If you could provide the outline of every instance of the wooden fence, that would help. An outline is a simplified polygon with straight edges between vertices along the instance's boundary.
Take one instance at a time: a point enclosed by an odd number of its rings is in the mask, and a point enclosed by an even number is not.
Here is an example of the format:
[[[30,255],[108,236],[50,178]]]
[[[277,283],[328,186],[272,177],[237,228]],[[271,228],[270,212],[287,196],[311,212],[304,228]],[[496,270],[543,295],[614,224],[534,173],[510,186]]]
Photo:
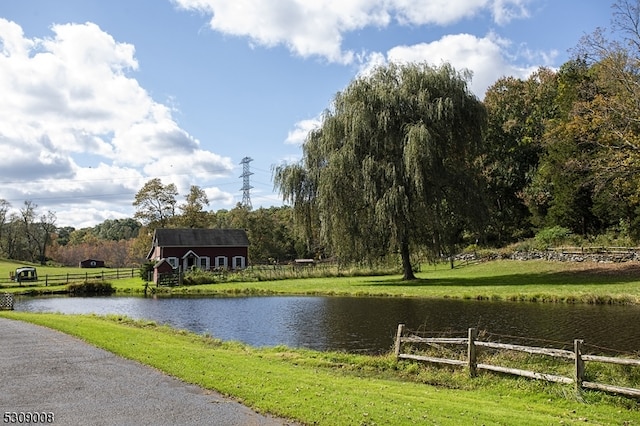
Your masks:
[[[477,328],[469,328],[467,338],[449,338],[421,337],[414,335],[406,335],[405,324],[399,324],[395,342],[395,354],[398,359],[406,359],[457,366],[467,367],[471,377],[475,377],[478,370],[483,370],[566,384],[575,384],[576,389],[591,389],[640,398],[640,389],[624,387],[585,381],[585,361],[634,366],[640,366],[640,360],[636,359],[588,355],[582,353],[583,340],[574,340],[574,346],[573,351],[558,349],[499,343],[479,340]],[[522,352],[572,360],[574,365],[574,372],[573,377],[569,377],[487,364],[477,364],[477,352],[479,347],[482,347]],[[467,346],[467,360],[441,358],[409,353],[402,353],[403,343],[437,345],[462,345]]]
[[[134,268],[128,269],[115,269],[87,271],[83,273],[48,274],[42,275],[38,275],[38,279],[31,281],[17,282],[10,279],[5,279],[0,281],[0,287],[4,287],[32,285],[43,285],[47,286],[52,285],[63,285],[73,283],[84,282],[94,280],[100,280],[102,281],[137,277],[139,270]]]

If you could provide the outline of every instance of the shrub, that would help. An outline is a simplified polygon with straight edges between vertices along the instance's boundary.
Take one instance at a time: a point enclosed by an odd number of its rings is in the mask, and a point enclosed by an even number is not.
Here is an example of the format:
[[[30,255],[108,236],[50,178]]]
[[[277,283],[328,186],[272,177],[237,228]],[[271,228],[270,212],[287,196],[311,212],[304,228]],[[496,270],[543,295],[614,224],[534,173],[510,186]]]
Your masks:
[[[68,293],[72,296],[84,296],[107,295],[112,295],[115,291],[111,283],[107,282],[99,281],[87,281],[83,283],[73,284],[69,284],[67,287]]]
[[[189,285],[208,284],[217,282],[221,281],[219,277],[220,273],[209,271],[203,271],[195,268],[190,270],[189,270],[184,274],[183,281],[183,285]]]
[[[535,239],[539,249],[544,249],[550,246],[555,246],[560,245],[571,235],[571,231],[567,228],[559,226],[555,226],[550,228],[545,228],[541,230],[536,234]]]

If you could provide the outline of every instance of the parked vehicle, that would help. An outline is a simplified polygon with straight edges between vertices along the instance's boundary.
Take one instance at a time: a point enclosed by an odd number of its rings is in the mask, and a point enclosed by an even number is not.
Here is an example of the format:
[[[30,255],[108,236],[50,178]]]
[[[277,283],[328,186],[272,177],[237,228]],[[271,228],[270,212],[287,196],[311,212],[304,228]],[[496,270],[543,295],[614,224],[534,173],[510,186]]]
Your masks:
[[[37,281],[38,277],[37,276],[37,271],[35,267],[20,267],[15,270],[15,273],[12,279],[17,282],[30,281]]]

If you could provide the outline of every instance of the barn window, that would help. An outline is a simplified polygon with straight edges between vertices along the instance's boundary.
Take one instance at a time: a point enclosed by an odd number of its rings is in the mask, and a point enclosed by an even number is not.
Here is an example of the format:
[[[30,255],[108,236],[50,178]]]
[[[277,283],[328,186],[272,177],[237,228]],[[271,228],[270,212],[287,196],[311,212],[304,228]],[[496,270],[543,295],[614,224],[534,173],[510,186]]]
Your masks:
[[[215,267],[218,268],[227,268],[227,257],[225,256],[217,256],[215,259]]]
[[[179,262],[177,257],[169,257],[168,256],[167,261],[174,269],[178,267],[179,263],[177,262]]]
[[[234,256],[233,259],[233,269],[244,269],[245,267],[245,257],[243,256]]]
[[[199,258],[200,263],[199,267],[203,270],[207,270],[210,269],[210,258],[206,256],[204,256]]]

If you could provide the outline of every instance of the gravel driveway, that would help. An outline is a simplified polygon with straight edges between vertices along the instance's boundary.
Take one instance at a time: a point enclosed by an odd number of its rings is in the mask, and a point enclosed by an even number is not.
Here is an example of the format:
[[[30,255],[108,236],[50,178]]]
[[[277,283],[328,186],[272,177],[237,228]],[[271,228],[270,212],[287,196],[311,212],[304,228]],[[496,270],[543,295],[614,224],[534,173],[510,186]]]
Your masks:
[[[217,393],[184,383],[159,371],[92,346],[75,338],[47,328],[23,322],[0,318],[0,416],[0,424],[24,424],[30,413],[39,413],[38,424],[46,424],[53,420],[53,424],[66,425],[293,425],[296,423],[259,414],[240,404]]]

